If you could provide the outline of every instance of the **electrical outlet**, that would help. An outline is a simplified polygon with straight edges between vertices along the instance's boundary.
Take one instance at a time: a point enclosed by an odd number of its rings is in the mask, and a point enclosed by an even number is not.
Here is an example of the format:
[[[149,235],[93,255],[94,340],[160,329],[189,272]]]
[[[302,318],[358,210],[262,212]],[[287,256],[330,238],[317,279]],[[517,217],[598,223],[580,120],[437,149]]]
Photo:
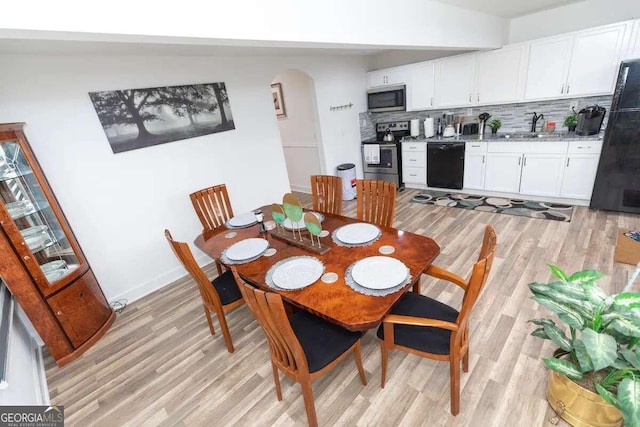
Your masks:
[[[575,109],[576,112],[578,112],[579,104],[577,100],[576,100],[569,102],[569,111],[573,111]]]

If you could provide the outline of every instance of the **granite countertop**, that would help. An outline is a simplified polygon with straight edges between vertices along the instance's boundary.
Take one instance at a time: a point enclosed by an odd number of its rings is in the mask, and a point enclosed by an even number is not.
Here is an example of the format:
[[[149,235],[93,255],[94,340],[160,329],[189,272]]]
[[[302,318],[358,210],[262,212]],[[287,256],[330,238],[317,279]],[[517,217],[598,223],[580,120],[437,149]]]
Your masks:
[[[518,133],[510,134],[506,132],[495,134],[487,134],[481,138],[478,134],[470,135],[462,135],[445,138],[440,136],[436,137],[426,138],[422,136],[416,138],[406,137],[401,140],[401,142],[469,142],[485,141],[490,142],[494,141],[499,142],[532,142],[532,143],[544,141],[589,141],[602,140],[603,133],[587,136],[579,136],[572,132],[556,132],[549,134],[544,134],[540,137],[522,137],[523,133]],[[506,137],[512,135],[514,137]]]

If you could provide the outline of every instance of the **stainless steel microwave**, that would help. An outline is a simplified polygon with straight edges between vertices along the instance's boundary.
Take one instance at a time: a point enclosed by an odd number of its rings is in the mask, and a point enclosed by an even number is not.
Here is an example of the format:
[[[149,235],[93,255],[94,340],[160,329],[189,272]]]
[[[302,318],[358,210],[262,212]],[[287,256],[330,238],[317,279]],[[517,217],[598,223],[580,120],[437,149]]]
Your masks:
[[[399,85],[395,86],[391,86],[369,89],[367,93],[368,112],[406,111],[406,89],[405,85]]]

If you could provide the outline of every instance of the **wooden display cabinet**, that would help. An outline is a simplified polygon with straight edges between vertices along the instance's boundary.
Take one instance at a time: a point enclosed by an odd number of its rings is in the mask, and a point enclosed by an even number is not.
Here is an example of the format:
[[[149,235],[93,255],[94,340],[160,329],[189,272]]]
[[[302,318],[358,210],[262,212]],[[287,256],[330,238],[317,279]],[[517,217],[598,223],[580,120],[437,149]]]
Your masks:
[[[0,275],[33,324],[58,364],[62,365],[76,358],[90,347],[103,335],[115,319],[115,313],[110,307],[78,244],[23,132],[24,123],[0,124],[0,255]]]

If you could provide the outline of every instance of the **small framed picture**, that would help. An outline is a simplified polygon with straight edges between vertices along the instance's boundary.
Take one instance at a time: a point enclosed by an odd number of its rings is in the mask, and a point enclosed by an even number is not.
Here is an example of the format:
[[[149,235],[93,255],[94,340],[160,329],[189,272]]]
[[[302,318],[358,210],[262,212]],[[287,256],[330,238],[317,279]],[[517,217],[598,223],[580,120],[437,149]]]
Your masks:
[[[282,91],[282,87],[281,83],[276,83],[271,85],[272,96],[275,110],[278,118],[285,118],[286,114],[283,95]]]

